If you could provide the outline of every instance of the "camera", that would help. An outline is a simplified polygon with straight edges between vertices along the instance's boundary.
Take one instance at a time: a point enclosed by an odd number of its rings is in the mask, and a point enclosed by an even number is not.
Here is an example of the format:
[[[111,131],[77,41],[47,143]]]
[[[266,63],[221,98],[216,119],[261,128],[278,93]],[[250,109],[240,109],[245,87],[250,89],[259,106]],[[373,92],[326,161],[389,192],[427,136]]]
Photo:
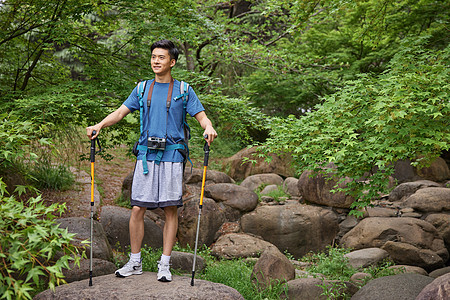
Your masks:
[[[152,137],[148,137],[148,149],[157,150],[165,150],[166,144],[166,139],[164,138]]]

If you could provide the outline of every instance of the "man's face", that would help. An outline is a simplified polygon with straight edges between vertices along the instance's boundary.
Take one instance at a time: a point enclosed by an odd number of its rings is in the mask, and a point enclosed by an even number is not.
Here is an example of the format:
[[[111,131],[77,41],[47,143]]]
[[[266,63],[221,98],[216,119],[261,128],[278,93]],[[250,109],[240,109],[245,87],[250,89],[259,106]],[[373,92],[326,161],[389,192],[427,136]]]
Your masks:
[[[159,48],[155,48],[152,53],[151,62],[151,66],[154,73],[158,75],[164,75],[168,73],[175,64],[175,59],[171,59],[170,56],[169,51],[166,49]]]

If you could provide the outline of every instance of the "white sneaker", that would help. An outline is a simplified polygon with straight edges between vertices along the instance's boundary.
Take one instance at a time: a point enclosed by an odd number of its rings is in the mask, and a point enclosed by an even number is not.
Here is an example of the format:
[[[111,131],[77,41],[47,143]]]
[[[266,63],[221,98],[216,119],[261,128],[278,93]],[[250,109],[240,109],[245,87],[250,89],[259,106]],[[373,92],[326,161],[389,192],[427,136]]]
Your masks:
[[[158,267],[157,280],[160,281],[164,282],[168,282],[172,281],[172,275],[169,269],[170,269],[170,265],[168,264],[161,264],[160,260],[159,262],[158,260]]]
[[[129,260],[123,267],[115,272],[115,275],[118,277],[127,277],[131,275],[139,275],[143,273],[142,270],[142,266],[141,262],[137,262],[135,261]]]

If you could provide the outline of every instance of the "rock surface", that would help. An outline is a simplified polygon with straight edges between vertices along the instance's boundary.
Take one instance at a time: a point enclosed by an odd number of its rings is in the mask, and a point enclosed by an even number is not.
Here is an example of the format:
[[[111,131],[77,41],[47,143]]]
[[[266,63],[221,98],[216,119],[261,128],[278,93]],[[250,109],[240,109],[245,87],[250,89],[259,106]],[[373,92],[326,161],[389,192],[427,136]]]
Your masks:
[[[230,233],[222,236],[217,240],[211,248],[211,253],[216,256],[227,259],[238,258],[254,257],[258,257],[263,251],[269,247],[274,246],[268,242],[258,238],[242,233]]]
[[[383,277],[378,278],[370,281],[357,292],[353,295],[352,300],[408,300],[415,299],[417,295],[421,292],[423,288],[433,281],[433,278],[417,274],[409,273]]]
[[[203,300],[218,299],[225,300],[244,299],[236,290],[230,287],[220,284],[197,279],[194,282],[194,286],[190,285],[191,281],[191,277],[177,276],[173,276],[173,281],[166,283],[157,281],[156,277],[156,273],[145,272],[141,275],[124,278],[119,278],[112,274],[93,278],[93,286],[89,287],[89,280],[84,280],[56,287],[55,292],[47,290],[35,296],[34,300],[65,300],[69,299],[73,300],[78,299],[103,300],[136,299],[134,300],[145,299],[165,300],[180,299],[196,299]]]
[[[439,277],[426,286],[420,293],[415,300],[443,300],[450,299],[450,273]]]

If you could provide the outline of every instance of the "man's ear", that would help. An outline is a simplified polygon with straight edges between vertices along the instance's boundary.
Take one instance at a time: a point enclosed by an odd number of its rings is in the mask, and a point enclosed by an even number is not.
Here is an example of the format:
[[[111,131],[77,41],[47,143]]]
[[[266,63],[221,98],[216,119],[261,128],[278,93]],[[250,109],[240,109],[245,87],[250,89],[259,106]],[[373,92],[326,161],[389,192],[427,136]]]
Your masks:
[[[175,66],[176,62],[176,60],[175,59],[171,59],[170,66],[171,68]]]

